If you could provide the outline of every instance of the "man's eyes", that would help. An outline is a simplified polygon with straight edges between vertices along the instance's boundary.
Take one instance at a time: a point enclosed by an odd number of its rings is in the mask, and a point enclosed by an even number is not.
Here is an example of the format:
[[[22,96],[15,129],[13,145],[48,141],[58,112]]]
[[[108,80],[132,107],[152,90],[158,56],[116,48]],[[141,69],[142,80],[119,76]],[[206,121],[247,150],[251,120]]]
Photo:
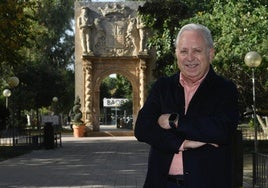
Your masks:
[[[195,54],[202,53],[202,50],[200,49],[196,49],[191,52]],[[183,54],[187,54],[188,52],[188,50],[181,50],[180,53]]]
[[[188,52],[185,50],[182,51],[180,51],[180,53],[185,54]]]
[[[203,52],[202,51],[201,49],[197,49],[195,50],[194,51],[194,52],[199,53]]]

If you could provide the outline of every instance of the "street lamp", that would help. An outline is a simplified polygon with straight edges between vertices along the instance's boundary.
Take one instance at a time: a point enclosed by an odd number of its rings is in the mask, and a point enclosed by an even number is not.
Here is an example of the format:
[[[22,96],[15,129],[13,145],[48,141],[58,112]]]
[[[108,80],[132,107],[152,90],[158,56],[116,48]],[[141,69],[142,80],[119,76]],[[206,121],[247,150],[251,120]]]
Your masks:
[[[255,91],[255,68],[259,66],[261,63],[262,59],[260,55],[256,52],[254,51],[250,51],[252,52],[248,52],[245,56],[245,58],[244,60],[246,65],[252,69],[252,80],[253,88],[252,86],[253,102],[253,123],[255,135],[254,136],[254,152],[257,153],[258,151],[258,145],[257,134],[256,117],[256,108]]]
[[[52,102],[52,110],[54,115],[58,114],[57,113],[57,107],[58,97],[53,97],[52,100],[53,104]]]
[[[17,87],[19,84],[19,79],[15,76],[11,76],[13,77],[8,78],[7,82],[9,86],[9,88],[11,88],[11,89]],[[12,92],[10,91],[12,90],[8,89],[6,89],[3,91],[3,95],[6,99],[6,108],[8,108],[8,97],[10,97]]]
[[[11,91],[9,89],[5,89],[3,92],[3,95],[6,99],[6,109],[8,109],[8,99],[11,95]]]
[[[253,164],[253,187],[255,187],[256,181],[256,168],[257,162],[256,155],[258,151],[258,141],[257,134],[256,115],[256,110],[255,91],[255,74],[254,72],[256,67],[258,67],[261,63],[262,59],[260,55],[256,52],[254,51],[252,51],[247,53],[244,60],[247,66],[251,68],[252,70],[252,80],[253,88],[252,86],[253,100],[253,117],[254,135],[254,145]]]
[[[52,101],[56,103],[57,101],[58,103],[58,98],[57,97],[53,97],[52,100]]]
[[[9,83],[10,88],[14,88],[18,86],[19,84],[19,79],[15,76],[10,77],[7,81],[8,85]]]
[[[13,97],[12,101],[11,114],[11,124],[13,127],[13,146],[15,146],[15,119],[14,121],[15,115],[15,101],[13,96],[12,99]],[[19,84],[19,79],[15,76],[11,76],[13,77],[8,78],[7,82],[11,90],[12,88],[13,90],[14,92],[15,86],[16,88]],[[11,96],[11,91],[10,94]]]

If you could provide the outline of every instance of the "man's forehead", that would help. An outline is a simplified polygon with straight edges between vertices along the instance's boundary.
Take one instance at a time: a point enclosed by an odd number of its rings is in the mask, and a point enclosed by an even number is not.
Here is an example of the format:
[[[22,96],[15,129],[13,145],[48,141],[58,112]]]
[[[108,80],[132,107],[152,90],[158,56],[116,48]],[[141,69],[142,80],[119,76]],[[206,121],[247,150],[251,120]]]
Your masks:
[[[198,46],[203,46],[203,45],[205,42],[205,40],[201,32],[195,31],[185,31],[181,34],[179,42],[179,45],[187,45],[191,43],[196,43],[200,45]]]

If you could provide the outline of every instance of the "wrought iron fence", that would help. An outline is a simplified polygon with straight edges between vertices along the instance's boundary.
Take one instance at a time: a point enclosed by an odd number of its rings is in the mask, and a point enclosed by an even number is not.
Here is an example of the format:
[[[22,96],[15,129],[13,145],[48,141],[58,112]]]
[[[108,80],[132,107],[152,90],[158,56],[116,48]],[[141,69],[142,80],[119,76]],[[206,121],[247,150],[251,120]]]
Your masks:
[[[42,148],[44,145],[44,141],[46,136],[44,133],[44,129],[38,129],[40,130],[32,129],[19,129],[21,130],[15,129],[7,129],[0,132],[0,146],[32,146],[36,148]],[[53,132],[50,134],[53,134],[52,142],[54,143],[54,147],[62,146],[61,135],[61,130],[59,129],[53,129]]]
[[[255,153],[253,155],[253,187],[256,188],[268,188],[268,156],[267,154]],[[255,163],[257,164],[254,164]]]
[[[3,146],[17,146],[30,145],[38,147],[42,145],[43,139],[43,135],[42,131],[35,130],[31,129],[24,129],[20,130],[16,129],[8,129],[0,132],[0,145]]]

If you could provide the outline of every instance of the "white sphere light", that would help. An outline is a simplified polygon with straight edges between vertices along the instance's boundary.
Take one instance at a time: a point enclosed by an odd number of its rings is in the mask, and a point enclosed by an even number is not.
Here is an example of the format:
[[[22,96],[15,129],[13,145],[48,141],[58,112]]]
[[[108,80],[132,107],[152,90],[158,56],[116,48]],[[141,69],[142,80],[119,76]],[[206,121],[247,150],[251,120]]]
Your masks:
[[[246,65],[251,68],[255,68],[259,66],[261,64],[262,58],[257,52],[253,51],[250,51],[252,52],[248,52],[245,56],[245,59],[244,60]]]
[[[6,97],[6,98],[11,96],[11,91],[9,89],[5,89],[3,92],[3,96]]]
[[[57,97],[53,97],[52,100],[54,102],[58,102],[58,98]]]

